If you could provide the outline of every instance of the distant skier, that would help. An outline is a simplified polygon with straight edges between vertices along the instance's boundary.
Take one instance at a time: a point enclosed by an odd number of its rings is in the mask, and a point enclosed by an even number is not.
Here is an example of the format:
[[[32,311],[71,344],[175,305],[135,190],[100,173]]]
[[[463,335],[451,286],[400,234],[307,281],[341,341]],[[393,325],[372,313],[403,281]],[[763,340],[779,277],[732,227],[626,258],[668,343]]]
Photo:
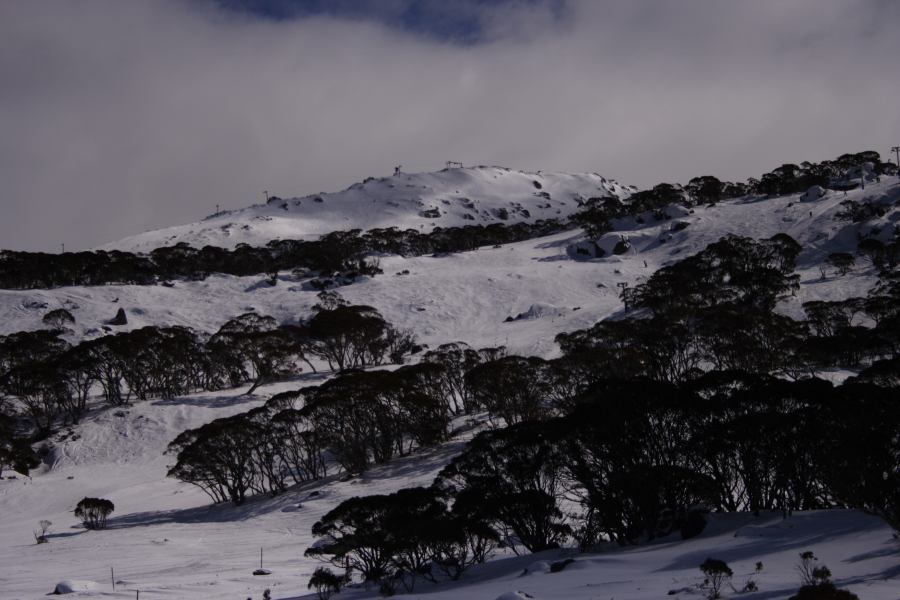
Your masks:
[[[395,165],[394,175],[396,176],[400,174],[401,172],[402,165],[397,165],[396,167]]]

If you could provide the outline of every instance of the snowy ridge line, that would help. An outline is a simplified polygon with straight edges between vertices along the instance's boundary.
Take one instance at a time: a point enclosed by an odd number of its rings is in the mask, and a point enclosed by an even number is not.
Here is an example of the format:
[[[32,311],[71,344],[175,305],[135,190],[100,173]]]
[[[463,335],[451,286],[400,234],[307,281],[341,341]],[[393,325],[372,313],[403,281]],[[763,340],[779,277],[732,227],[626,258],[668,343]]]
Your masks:
[[[202,280],[214,273],[245,276],[267,273],[273,283],[280,271],[313,272],[348,283],[363,275],[373,275],[379,272],[376,264],[365,259],[371,255],[394,254],[406,256],[474,250],[480,246],[509,243],[543,236],[566,229],[566,224],[556,220],[540,220],[532,223],[500,223],[442,228],[423,233],[413,230],[380,229],[331,232],[315,240],[273,240],[262,246],[240,245],[231,250],[210,246],[196,249],[183,242],[142,253],[100,250],[58,254],[6,251],[0,252],[0,287],[7,289],[37,289],[79,285],[92,286],[115,284],[150,285],[178,280]]]
[[[427,232],[437,227],[443,228],[477,224],[532,222],[549,219],[567,219],[586,199],[598,197],[626,198],[634,190],[594,173],[578,174],[517,171],[501,167],[471,167],[412,174],[398,173],[390,177],[369,178],[342,191],[290,198],[270,197],[267,203],[215,213],[196,223],[177,226],[139,234],[99,247],[107,250],[146,251],[183,242],[199,248],[208,245],[232,248],[244,243],[259,246],[277,239],[312,239],[330,232],[354,229],[375,229],[392,227]]]

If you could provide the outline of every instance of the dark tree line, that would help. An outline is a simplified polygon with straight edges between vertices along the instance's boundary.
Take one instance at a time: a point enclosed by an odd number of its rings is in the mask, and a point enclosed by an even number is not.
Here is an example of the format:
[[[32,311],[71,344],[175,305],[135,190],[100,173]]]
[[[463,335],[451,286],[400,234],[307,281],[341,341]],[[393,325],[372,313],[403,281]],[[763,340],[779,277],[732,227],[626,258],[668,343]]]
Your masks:
[[[359,574],[363,581],[380,583],[383,591],[392,592],[399,583],[410,590],[418,577],[434,581],[451,564],[456,578],[468,564],[484,560],[498,544],[534,553],[574,541],[584,550],[606,539],[630,545],[681,530],[684,537],[697,534],[696,516],[709,511],[783,511],[852,507],[881,516],[900,529],[900,409],[893,390],[855,382],[836,387],[818,378],[794,382],[737,371],[715,371],[684,385],[635,380],[602,380],[583,393],[570,413],[543,421],[523,422],[504,429],[483,431],[439,474],[430,488],[411,488],[391,495],[354,498],[343,502],[314,525],[313,533],[321,538],[307,553]]]
[[[547,235],[564,229],[562,222],[544,220],[532,223],[476,225],[448,228],[436,228],[428,234],[410,229],[375,229],[365,232],[358,229],[327,234],[316,240],[273,240],[262,248],[240,243],[233,251],[211,245],[198,249],[182,242],[172,246],[158,248],[146,254],[117,251],[88,251],[57,254],[0,250],[0,288],[11,289],[48,288],[77,285],[90,286],[112,284],[148,285],[171,280],[201,280],[214,273],[242,276],[269,274],[273,281],[279,271],[299,270],[317,273],[320,278],[350,281],[362,274],[373,274],[378,271],[363,259],[370,253],[389,253],[409,256],[470,250],[481,246],[508,243]]]
[[[820,370],[834,367],[862,369],[897,358],[900,330],[900,285],[887,273],[865,298],[851,298],[840,301],[814,301],[803,304],[808,319],[802,322],[773,311],[778,300],[796,291],[798,284],[793,268],[800,245],[781,233],[771,239],[755,241],[734,236],[725,237],[699,253],[657,271],[645,283],[623,290],[622,297],[628,312],[624,318],[603,320],[589,329],[560,334],[556,339],[572,364],[584,364],[580,371],[627,379],[640,378],[677,383],[694,379],[706,370],[740,370],[795,379],[813,376]]]
[[[176,464],[168,471],[170,476],[201,487],[217,502],[230,501],[240,505],[249,495],[282,492],[290,485],[320,478],[334,468],[347,473],[361,473],[370,467],[447,440],[451,417],[477,408],[478,404],[471,399],[474,395],[461,372],[497,355],[498,350],[475,351],[462,343],[444,345],[427,353],[421,363],[402,367],[393,371],[348,371],[321,385],[275,395],[261,408],[228,418],[216,420],[199,428],[183,432],[169,446],[167,452],[176,456]]]
[[[585,202],[583,207],[571,220],[584,228],[589,237],[596,238],[613,229],[613,220],[633,216],[641,223],[649,212],[657,221],[669,218],[666,209],[671,206],[691,207],[749,195],[778,196],[804,192],[814,185],[835,189],[849,189],[863,164],[871,162],[875,176],[897,175],[897,166],[889,162],[881,162],[878,152],[864,151],[859,153],[845,154],[833,160],[817,163],[785,164],[763,175],[758,179],[752,178],[745,182],[727,182],[710,175],[692,178],[685,186],[661,182],[652,188],[634,193],[624,202],[614,198],[592,198]],[[858,221],[878,216],[879,207],[848,201],[845,212],[847,218]]]
[[[779,381],[794,381],[809,386],[817,372],[834,366],[859,370],[856,383],[895,388],[900,378],[900,287],[892,280],[885,280],[864,299],[806,303],[808,321],[798,321],[772,311],[779,299],[796,288],[793,266],[799,247],[785,235],[758,241],[731,236],[710,245],[702,252],[663,269],[635,289],[625,291],[632,312],[625,318],[601,321],[589,329],[558,335],[564,356],[553,360],[505,355],[503,349],[475,350],[456,342],[425,353],[421,362],[392,371],[351,371],[320,386],[274,397],[269,404],[269,422],[290,418],[306,437],[288,439],[283,432],[276,434],[276,445],[302,458],[282,461],[283,466],[311,460],[316,464],[330,463],[351,474],[447,439],[450,417],[484,411],[492,428],[553,421],[579,409],[589,391],[609,379],[643,382],[642,393],[671,386],[706,385],[723,378],[722,386],[755,387],[757,393],[774,394]],[[218,460],[214,451],[194,451],[195,436],[209,444],[227,433],[225,425],[264,427],[250,414],[186,433],[171,449],[188,471],[201,462]],[[257,469],[258,460],[241,463],[240,494],[220,490],[213,497],[241,501],[247,493],[276,492],[284,488],[283,474],[298,470],[292,467]],[[308,323],[311,329],[320,314],[336,315],[345,307],[328,294],[322,294],[324,308]],[[309,344],[306,352],[333,357],[341,356],[342,337],[328,351]],[[723,491],[716,491],[718,504],[735,510],[744,504],[729,504]],[[560,517],[551,511],[541,529]],[[269,431],[250,435],[261,441],[269,438]],[[685,423],[683,415],[659,417]],[[177,466],[172,475],[190,481],[190,474],[182,477]],[[491,460],[482,458],[479,468],[489,468]],[[539,503],[541,489],[528,501]],[[741,426],[761,417],[749,415]],[[635,438],[651,435],[650,430],[642,430]],[[366,327],[357,327],[361,340]],[[525,547],[542,547],[529,541]],[[745,504],[757,506],[752,497]]]
[[[410,593],[419,579],[437,582],[439,577],[458,579],[466,569],[487,559],[500,541],[497,534],[481,516],[475,500],[457,499],[450,508],[447,497],[433,488],[407,488],[396,493],[347,500],[328,513],[313,526],[313,535],[321,536],[319,543],[306,551],[306,555],[322,559],[345,571],[343,581],[357,571],[364,583],[379,585],[382,593],[390,595],[400,586]]]
[[[20,332],[0,337],[0,393],[10,398],[28,414],[38,434],[46,436],[57,422],[75,423],[87,409],[88,399],[93,390],[100,390],[107,406],[120,406],[153,398],[167,399],[201,390],[217,390],[250,383],[249,394],[260,385],[299,371],[301,361],[313,368],[309,358],[320,358],[337,370],[379,365],[387,361],[401,362],[406,354],[420,350],[410,334],[396,330],[373,307],[336,305],[331,308],[320,307],[310,319],[298,325],[281,326],[271,317],[250,313],[238,316],[224,324],[218,332],[208,337],[185,327],[147,327],[85,341],[73,346],[58,336],[59,331]]]
[[[497,544],[532,553],[574,542],[584,550],[606,539],[629,545],[680,531],[686,538],[702,530],[705,511],[782,511],[853,507],[879,516],[900,529],[900,326],[900,285],[889,271],[865,298],[805,303],[808,320],[798,321],[774,312],[777,301],[797,288],[793,267],[800,247],[785,234],[765,240],[727,236],[698,254],[664,269],[624,295],[629,309],[625,317],[557,337],[564,355],[551,361],[483,352],[481,361],[461,348],[445,348],[446,364],[455,366],[466,411],[487,411],[491,428],[479,434],[439,474],[430,488],[416,488],[393,495],[355,498],[339,505],[313,527],[320,540],[307,553],[380,584],[386,593],[441,574],[443,560],[434,537],[461,548],[460,528],[444,530],[446,520],[465,515],[487,553]],[[838,366],[859,372],[838,387],[814,376],[819,370]],[[393,515],[394,509],[417,516],[412,536]]]
[[[573,405],[579,386],[573,379],[576,369],[566,366],[566,361],[545,361],[535,358],[505,357],[503,348],[473,349],[462,343],[451,343],[425,353],[421,362],[391,371],[349,370],[323,384],[273,396],[263,408],[216,421],[181,434],[169,445],[168,452],[177,458],[168,475],[203,488],[215,502],[230,501],[240,505],[249,495],[279,493],[291,485],[321,478],[331,469],[353,474],[449,439],[452,417],[486,411],[494,426],[557,416]]]

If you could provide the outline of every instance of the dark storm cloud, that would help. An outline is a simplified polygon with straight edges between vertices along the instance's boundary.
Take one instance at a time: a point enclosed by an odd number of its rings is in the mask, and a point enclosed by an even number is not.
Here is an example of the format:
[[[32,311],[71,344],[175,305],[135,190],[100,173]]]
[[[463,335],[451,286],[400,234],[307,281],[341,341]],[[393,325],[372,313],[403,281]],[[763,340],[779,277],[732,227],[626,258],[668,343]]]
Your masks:
[[[434,34],[428,27],[405,28],[387,20],[320,14],[274,19],[200,2],[96,0],[49,2],[5,0],[0,13],[0,247],[53,250],[94,245],[147,229],[196,220],[216,206],[237,207],[261,200],[263,188],[283,196],[338,189],[367,176],[385,174],[402,162],[406,171],[439,169],[447,159],[528,169],[594,171],[638,186],[710,173],[732,179],[756,176],[786,161],[818,160],[869,147],[883,152],[899,142],[900,56],[900,3],[826,0],[733,0],[611,1],[490,3],[478,9],[478,36],[463,43]]]
[[[485,22],[490,14],[516,8],[539,6],[543,10],[561,13],[565,7],[565,0],[454,0],[450,3],[446,0],[214,0],[219,7],[246,14],[281,20],[323,15],[352,20],[372,20],[391,26],[456,43],[471,44],[483,41],[485,33]]]

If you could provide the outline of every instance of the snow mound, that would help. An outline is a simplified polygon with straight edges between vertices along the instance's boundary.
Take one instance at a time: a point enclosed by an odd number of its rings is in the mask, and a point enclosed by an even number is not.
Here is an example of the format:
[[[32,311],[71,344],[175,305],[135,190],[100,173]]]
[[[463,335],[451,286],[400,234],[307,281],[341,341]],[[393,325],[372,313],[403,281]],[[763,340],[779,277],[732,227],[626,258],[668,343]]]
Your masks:
[[[508,592],[499,596],[494,600],[532,600],[536,598],[536,597],[522,591],[518,591],[514,592]]]
[[[64,580],[57,583],[52,594],[57,595],[91,591],[97,589],[98,586],[96,582],[85,580]]]
[[[562,316],[566,310],[553,305],[537,303],[531,305],[527,310],[516,315],[508,317],[506,321],[534,320],[548,317],[552,318]]]
[[[537,561],[530,564],[525,571],[525,574],[531,575],[532,574],[544,574],[550,572],[550,564],[545,561]]]

